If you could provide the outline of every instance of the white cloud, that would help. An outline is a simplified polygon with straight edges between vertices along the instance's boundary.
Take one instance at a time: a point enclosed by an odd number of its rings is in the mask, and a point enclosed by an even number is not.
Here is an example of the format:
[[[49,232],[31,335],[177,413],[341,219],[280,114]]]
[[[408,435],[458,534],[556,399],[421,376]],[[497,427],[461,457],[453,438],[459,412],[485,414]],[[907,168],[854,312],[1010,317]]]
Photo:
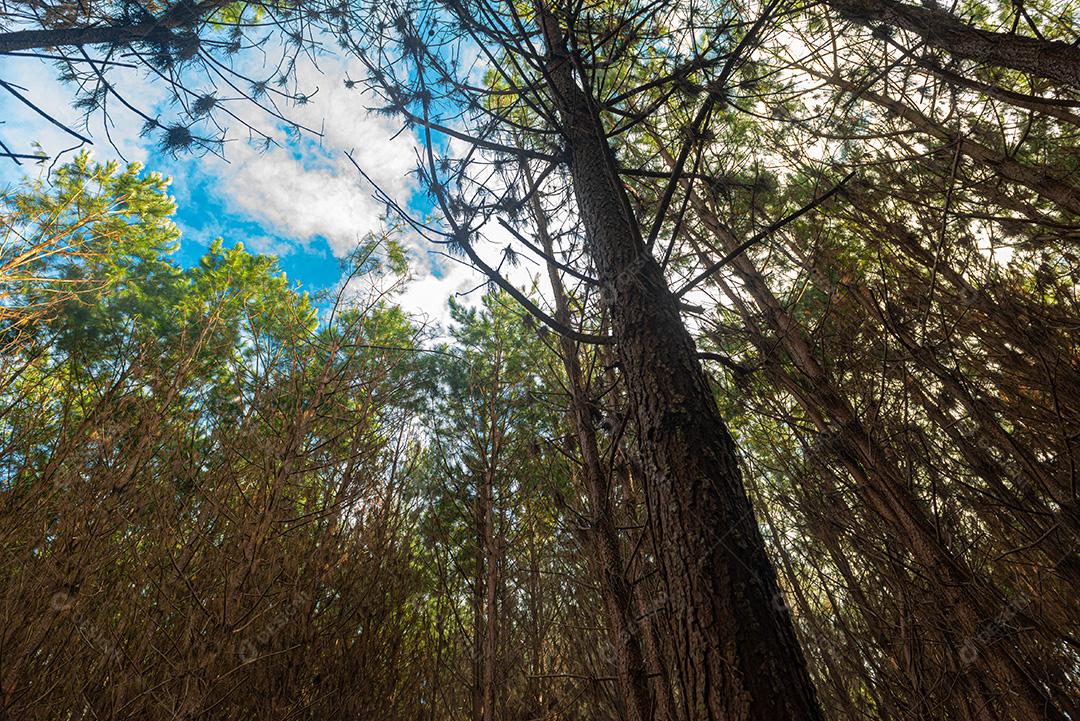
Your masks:
[[[420,320],[437,325],[444,330],[448,327],[450,320],[449,299],[472,289],[483,281],[479,273],[472,268],[459,263],[445,263],[440,266],[441,273],[438,277],[428,268],[419,266],[412,280],[397,299],[398,303]],[[478,295],[471,294],[457,299],[468,305],[478,301]]]
[[[224,160],[212,155],[182,157],[174,166],[172,193],[186,206],[207,194],[220,200],[222,207],[262,226],[268,232],[238,235],[225,218],[197,230],[197,236],[220,235],[243,241],[252,251],[283,256],[306,251],[314,239],[325,238],[336,257],[346,256],[367,233],[381,230],[385,209],[345,154],[349,150],[359,165],[391,197],[407,208],[417,188],[413,174],[419,142],[411,131],[401,132],[400,120],[369,112],[368,107],[379,102],[359,89],[345,88],[344,79],[365,74],[357,62],[334,58],[320,60],[321,68],[302,60],[296,67],[297,87],[312,95],[308,105],[282,108],[289,120],[321,131],[321,136],[286,134],[281,122],[246,101],[229,102],[228,109],[282,144],[263,150],[243,141],[226,143]],[[473,268],[432,255],[430,245],[410,234],[402,239],[413,255],[413,281],[398,297],[403,307],[445,328],[449,320],[448,298],[473,289],[484,280]],[[82,117],[71,105],[72,91],[53,80],[53,67],[26,59],[27,70],[12,74],[12,60],[3,60],[0,75],[35,89],[35,99],[63,121],[78,122]],[[112,134],[127,159],[156,162],[153,140],[139,136],[142,120],[131,112],[114,112]],[[7,124],[0,126],[4,138],[36,132],[50,152],[69,146],[59,130],[53,132],[28,110],[14,109],[10,102],[0,101]],[[166,93],[135,71],[124,71],[122,88],[145,108],[165,107]],[[499,265],[500,252],[513,238],[493,221],[483,229],[488,241],[476,245],[493,266]],[[540,266],[526,263],[502,270],[519,287],[527,289]],[[91,125],[91,133],[99,145],[105,141],[104,127]],[[480,292],[458,298],[467,305],[479,301]],[[243,128],[234,123],[229,136],[241,136]],[[327,257],[328,274],[336,272],[335,260]],[[248,68],[251,78],[260,74],[255,68]]]
[[[212,176],[229,209],[236,209],[281,237],[306,245],[319,236],[324,237],[337,257],[347,255],[366,234],[380,229],[385,208],[372,197],[373,190],[345,155],[349,150],[366,173],[391,197],[407,205],[414,190],[408,174],[414,168],[416,140],[410,132],[400,133],[400,123],[367,111],[373,100],[358,89],[345,88],[345,77],[362,74],[356,63],[334,60],[323,62],[321,70],[309,61],[300,62],[295,71],[298,88],[312,89],[310,102],[284,110],[290,121],[322,131],[322,138],[309,134],[287,135],[279,122],[249,103],[228,106],[248,122],[274,137],[282,145],[263,150],[245,142],[227,143],[226,159],[202,158],[202,170]]]
[[[344,78],[363,74],[357,64],[333,59],[324,62],[322,71],[307,59],[297,64],[296,84],[312,96],[307,105],[282,108],[290,121],[323,131],[322,138],[306,134],[298,138],[285,135],[281,122],[246,101],[229,102],[228,109],[283,143],[262,153],[247,142],[226,142],[225,161],[212,155],[183,158],[180,165],[193,180],[200,180],[199,171],[209,175],[229,205],[282,237],[306,244],[319,235],[326,238],[337,256],[345,255],[365,233],[378,229],[384,208],[371,198],[372,191],[344,154],[351,149],[364,170],[394,198],[407,204],[413,189],[407,174],[414,168],[416,139],[409,133],[398,134],[401,124],[366,111],[372,99],[344,86]],[[74,88],[58,83],[54,66],[34,58],[0,58],[0,77],[24,89],[19,91],[56,119],[92,137],[102,159],[116,155],[143,162],[154,155],[154,139],[139,135],[144,121],[109,96],[109,133],[99,113],[90,115],[88,131],[82,131],[83,113],[73,106]],[[0,90],[0,138],[13,152],[30,153],[38,141],[50,156],[79,143],[6,92]],[[111,78],[118,90],[152,115],[159,107],[168,118],[167,89],[149,79],[140,71],[116,67]],[[0,168],[0,181],[15,180],[34,167],[4,161]],[[175,191],[182,201],[187,193],[179,173]],[[243,135],[244,128],[235,122],[229,133],[233,138]],[[262,62],[253,53],[248,62]],[[252,78],[261,72],[252,66]],[[110,145],[109,138],[116,142],[116,152]]]
[[[262,235],[249,235],[242,238],[241,241],[246,249],[253,252],[266,255],[273,255],[279,257],[284,257],[289,255],[297,250],[296,245],[283,240],[279,238]]]

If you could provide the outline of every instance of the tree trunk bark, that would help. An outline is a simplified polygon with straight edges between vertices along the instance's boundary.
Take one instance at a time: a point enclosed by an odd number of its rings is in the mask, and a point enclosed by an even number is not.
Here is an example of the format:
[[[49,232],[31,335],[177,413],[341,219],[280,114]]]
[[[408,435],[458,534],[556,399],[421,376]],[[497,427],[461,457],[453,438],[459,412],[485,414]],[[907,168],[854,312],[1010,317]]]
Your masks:
[[[961,58],[992,64],[1031,74],[1065,85],[1080,89],[1080,49],[1063,42],[988,31],[968,25],[948,11],[930,6],[916,6],[890,0],[829,0],[829,5],[844,17],[867,26],[882,24],[899,27],[919,36],[931,47]]]
[[[560,27],[546,7],[537,4],[547,49],[545,79],[558,109],[569,154],[574,190],[591,255],[597,268],[608,308],[647,476],[649,511],[659,543],[658,559],[666,581],[684,702],[691,720],[821,720],[817,701],[786,607],[776,603],[779,587],[743,485],[734,448],[702,369],[692,339],[681,322],[677,300],[668,287],[659,266],[646,248],[617,172],[597,111],[577,82]]]
[[[500,351],[495,360],[495,374],[492,394],[488,400],[487,454],[484,463],[480,492],[483,556],[485,565],[484,588],[484,624],[481,667],[481,721],[495,721],[495,685],[498,623],[497,614],[500,545],[496,537],[495,518],[495,483],[501,448],[501,429],[498,422],[497,395],[501,390],[500,372],[502,359]]]

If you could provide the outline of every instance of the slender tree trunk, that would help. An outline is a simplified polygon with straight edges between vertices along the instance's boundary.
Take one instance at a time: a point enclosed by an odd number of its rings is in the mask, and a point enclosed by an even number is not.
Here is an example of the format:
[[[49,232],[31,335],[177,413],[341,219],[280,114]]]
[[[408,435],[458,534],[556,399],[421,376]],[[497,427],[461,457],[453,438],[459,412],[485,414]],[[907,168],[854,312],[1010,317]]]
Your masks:
[[[1027,188],[1043,198],[1057,205],[1061,210],[1076,215],[1080,215],[1080,189],[1065,180],[1057,178],[1047,169],[1022,163],[1003,152],[957,134],[916,109],[899,100],[870,90],[835,74],[829,75],[804,66],[799,67],[807,73],[883,108],[891,114],[907,121],[918,131],[946,142],[956,142],[962,154],[991,169],[1001,177]]]
[[[541,715],[545,706],[544,691],[541,677],[544,672],[544,657],[543,653],[545,612],[543,584],[540,569],[543,558],[543,551],[539,540],[542,532],[537,521],[534,517],[530,522],[529,546],[528,593],[528,623],[526,624],[529,655],[529,676],[527,680],[527,693],[528,707],[522,711],[523,718],[534,718]]]
[[[830,422],[838,434],[836,454],[855,479],[861,495],[889,524],[896,537],[904,541],[913,555],[940,583],[940,600],[961,633],[953,637],[958,650],[966,639],[976,636],[980,623],[1000,612],[1005,600],[977,580],[940,540],[916,499],[912,497],[888,454],[873,438],[815,356],[803,327],[786,312],[747,257],[738,255],[731,266],[741,278],[798,371],[799,377],[780,370],[778,378],[808,412],[812,410],[822,424]],[[1004,650],[990,646],[980,659],[1002,682],[1012,684],[1016,693],[1015,704],[1030,714],[1039,708],[1044,718],[1062,718],[1039,686],[1031,681],[1022,666]],[[692,205],[708,230],[714,234],[724,250],[730,251],[738,244],[707,207],[703,199],[695,194],[692,198]],[[774,344],[748,323],[757,343],[764,349]],[[806,389],[798,382],[802,378],[810,380]]]
[[[485,563],[483,612],[484,620],[481,667],[481,721],[496,721],[496,668],[498,621],[498,604],[500,543],[496,535],[495,518],[495,483],[502,447],[502,434],[496,406],[498,394],[502,391],[501,370],[502,356],[499,350],[495,360],[495,374],[487,406],[488,422],[485,455],[483,462],[480,499],[482,517],[481,522],[483,550],[482,555]]]
[[[476,553],[472,593],[472,673],[471,703],[472,707],[471,720],[476,721],[484,721],[484,703],[486,696],[483,684],[484,617],[485,581],[485,571],[484,534],[479,522],[483,515],[483,501],[478,492],[475,511],[478,524],[476,528]]]
[[[588,537],[593,550],[601,594],[604,601],[609,639],[612,646],[619,690],[626,703],[627,721],[650,721],[654,715],[639,633],[635,623],[632,590],[627,578],[610,497],[610,482],[602,464],[592,416],[592,404],[587,395],[576,342],[564,336],[561,340],[561,353],[571,395],[571,415],[582,459],[582,471],[585,479],[591,506],[591,529]],[[531,195],[531,209],[543,249],[549,257],[554,257],[554,247],[530,171],[525,167]],[[566,325],[571,325],[571,316],[559,272],[553,263],[548,261],[547,270],[556,305],[556,320]]]
[[[684,685],[682,698],[691,719],[772,721],[822,718],[787,609],[775,603],[779,587],[743,486],[734,448],[696,354],[696,348],[679,315],[678,301],[668,288],[660,268],[646,248],[617,172],[598,114],[576,80],[558,23],[545,6],[538,4],[546,45],[546,81],[559,111],[570,160],[574,189],[589,248],[603,286],[647,476],[650,519],[659,540],[658,558],[666,582],[679,668]]]
[[[495,680],[497,613],[496,603],[498,580],[496,545],[494,532],[493,487],[490,472],[484,479],[483,508],[484,519],[483,521],[484,553],[486,565],[485,575],[484,622],[481,683],[482,691],[482,721],[495,721]]]

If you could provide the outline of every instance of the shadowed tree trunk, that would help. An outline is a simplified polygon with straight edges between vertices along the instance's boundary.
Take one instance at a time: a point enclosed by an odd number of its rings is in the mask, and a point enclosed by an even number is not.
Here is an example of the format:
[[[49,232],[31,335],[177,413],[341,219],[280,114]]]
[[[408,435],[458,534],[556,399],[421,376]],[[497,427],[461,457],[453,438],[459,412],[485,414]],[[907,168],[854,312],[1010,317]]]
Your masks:
[[[690,719],[727,720],[821,719],[815,695],[786,607],[778,602],[779,588],[742,483],[734,448],[696,354],[696,348],[679,315],[678,301],[668,287],[660,268],[646,248],[619,177],[596,110],[576,81],[558,22],[542,4],[538,8],[547,47],[546,78],[561,117],[578,209],[605,294],[647,476],[650,517],[659,542],[658,556],[666,582],[685,706]]]
[[[743,282],[761,314],[799,373],[795,374],[777,367],[775,379],[825,428],[835,428],[837,455],[853,476],[868,507],[874,508],[931,574],[939,577],[939,601],[956,623],[954,642],[959,649],[966,639],[976,636],[980,622],[995,615],[1007,602],[982,583],[941,542],[917,500],[909,492],[889,454],[873,438],[845,396],[816,357],[806,329],[787,312],[748,257],[739,254],[730,265]],[[1043,689],[1031,681],[1028,673],[1016,660],[995,646],[983,652],[986,667],[1018,691],[1014,694],[1016,706],[1044,718],[1063,718]],[[733,251],[739,244],[707,206],[705,199],[688,187],[695,212],[725,253]],[[765,358],[774,341],[765,337],[747,315],[747,326]],[[662,151],[663,159],[671,166],[675,159]],[[711,265],[713,258],[704,258],[702,264]],[[974,690],[980,681],[973,678],[971,684]],[[914,350],[913,340],[906,345]],[[912,353],[917,358],[927,354]],[[810,380],[804,387],[800,380]]]
[[[1080,89],[1080,49],[1063,42],[988,31],[968,25],[948,11],[931,6],[916,6],[890,0],[829,0],[829,5],[844,17],[868,26],[883,25],[895,26],[919,35],[930,47],[947,52],[959,58],[988,63],[1035,75],[1059,83]]]

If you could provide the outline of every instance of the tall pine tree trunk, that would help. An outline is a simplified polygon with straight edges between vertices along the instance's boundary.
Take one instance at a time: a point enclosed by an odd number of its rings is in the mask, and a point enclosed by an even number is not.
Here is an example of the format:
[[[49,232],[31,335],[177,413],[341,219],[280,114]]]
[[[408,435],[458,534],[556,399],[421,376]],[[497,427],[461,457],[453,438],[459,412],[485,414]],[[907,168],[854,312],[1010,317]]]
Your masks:
[[[683,696],[690,720],[760,721],[822,719],[791,621],[783,604],[777,603],[778,585],[743,486],[734,448],[696,354],[696,348],[679,315],[677,300],[668,288],[660,268],[646,248],[617,172],[596,110],[576,80],[560,27],[546,7],[538,5],[547,48],[546,81],[561,118],[579,213],[609,307],[616,344],[647,475],[650,518],[659,541],[658,558],[666,583]]]

